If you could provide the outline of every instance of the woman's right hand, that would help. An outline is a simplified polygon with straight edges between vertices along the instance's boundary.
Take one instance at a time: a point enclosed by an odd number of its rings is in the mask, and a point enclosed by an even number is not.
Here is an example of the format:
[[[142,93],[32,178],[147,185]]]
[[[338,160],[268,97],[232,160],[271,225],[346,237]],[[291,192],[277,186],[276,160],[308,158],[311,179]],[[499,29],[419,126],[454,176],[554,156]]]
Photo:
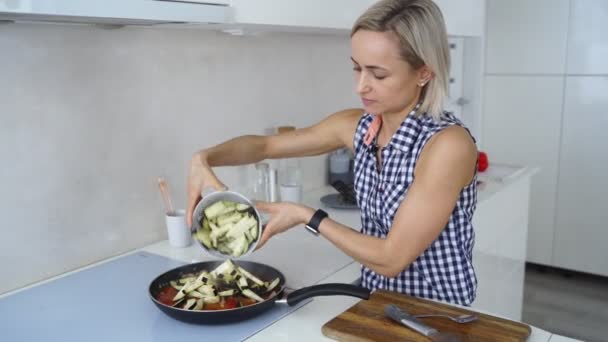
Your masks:
[[[202,190],[208,187],[211,187],[217,191],[227,190],[227,188],[216,176],[208,164],[205,151],[195,153],[191,159],[188,182],[188,203],[186,216],[188,228],[192,226],[192,216],[195,207],[201,199]]]

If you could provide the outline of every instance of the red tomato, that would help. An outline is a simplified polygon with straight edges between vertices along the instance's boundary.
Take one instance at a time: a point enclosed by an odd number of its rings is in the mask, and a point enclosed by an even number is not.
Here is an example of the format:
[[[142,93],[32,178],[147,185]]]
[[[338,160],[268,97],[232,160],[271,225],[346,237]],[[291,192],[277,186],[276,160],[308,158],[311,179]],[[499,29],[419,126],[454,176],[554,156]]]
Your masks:
[[[164,304],[169,306],[173,305],[173,299],[177,294],[177,290],[171,286],[167,286],[161,290],[157,298],[157,300]]]
[[[486,153],[480,151],[478,155],[478,171],[480,172],[484,172],[489,166],[489,162],[488,157]]]
[[[225,298],[224,309],[229,309],[236,308],[238,304],[237,300],[236,299],[232,297]]]

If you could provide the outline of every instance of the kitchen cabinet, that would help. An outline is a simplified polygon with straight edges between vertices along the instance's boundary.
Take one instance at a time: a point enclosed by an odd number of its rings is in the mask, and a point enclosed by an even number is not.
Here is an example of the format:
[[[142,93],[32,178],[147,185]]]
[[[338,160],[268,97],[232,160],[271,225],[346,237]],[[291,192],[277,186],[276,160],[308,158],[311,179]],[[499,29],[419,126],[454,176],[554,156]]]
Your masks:
[[[608,168],[608,159],[603,141],[608,124],[604,109],[608,103],[604,95],[608,89],[608,69],[605,62],[608,41],[603,33],[608,29],[608,3],[600,0],[518,0],[512,1],[488,0],[487,11],[485,90],[483,97],[483,145],[493,160],[539,167],[540,171],[532,185],[527,260],[533,263],[608,276],[608,262],[603,241],[607,238],[605,223],[608,219],[603,195],[608,189],[602,185]]]
[[[231,17],[231,11],[226,0],[213,0],[209,1],[195,0],[182,1],[170,0],[106,0],[102,2],[59,0],[18,1],[0,1],[0,21],[14,22],[29,21],[80,24],[143,25],[148,26],[175,23],[226,23]]]
[[[518,164],[536,167],[540,169],[532,184],[527,254],[527,260],[536,263],[550,265],[552,261],[555,207],[558,171],[562,99],[564,77],[520,76],[485,76],[485,83],[483,127],[483,149],[488,152],[490,161]],[[504,203],[503,210],[508,212],[513,204]]]
[[[569,0],[515,0],[511,1],[497,0],[488,0],[487,7],[487,36],[486,73],[495,74],[563,74],[566,61],[566,50],[568,26]]]
[[[568,53],[567,70],[568,74],[582,74],[587,75],[608,74],[608,37],[605,32],[608,32],[608,2],[604,0],[572,0],[570,19],[570,28],[568,36]]]
[[[233,0],[231,4],[234,10],[234,25],[257,25],[273,27],[272,30],[282,30],[281,27],[295,29],[317,29],[330,31],[335,29],[339,32],[349,32],[356,19],[370,6],[376,1],[372,0],[311,0],[307,1],[291,0]],[[485,0],[468,0],[455,2],[451,0],[436,0],[444,15],[449,36],[479,36],[483,34],[485,18]],[[255,26],[245,26],[246,30],[256,30]]]
[[[608,76],[598,77],[572,76],[567,78],[561,145],[561,156],[559,166],[559,176],[553,264],[559,267],[608,276],[608,256],[606,249],[608,213],[606,202],[606,193],[608,189],[605,178],[608,171],[608,156],[605,137],[608,130],[608,115],[605,109],[608,105]]]

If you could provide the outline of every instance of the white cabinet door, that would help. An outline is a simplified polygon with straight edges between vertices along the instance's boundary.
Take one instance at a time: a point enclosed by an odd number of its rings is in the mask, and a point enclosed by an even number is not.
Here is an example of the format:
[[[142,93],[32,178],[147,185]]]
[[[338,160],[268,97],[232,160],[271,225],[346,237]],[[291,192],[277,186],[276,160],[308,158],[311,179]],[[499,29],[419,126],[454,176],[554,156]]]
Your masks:
[[[270,25],[350,30],[356,19],[370,6],[376,1],[372,0],[308,0],[304,1],[300,0],[233,0],[232,5],[234,8],[234,18],[236,23]]]
[[[244,24],[272,25],[286,27],[305,28],[338,29],[342,31],[348,31],[360,15],[377,0],[239,0],[232,0],[235,24]],[[446,23],[448,34],[454,36],[483,36],[485,16],[485,0],[436,0],[443,13]]]
[[[484,34],[486,9],[486,0],[460,0],[456,1],[452,0],[435,0],[443,14],[449,36],[481,36]]]
[[[558,190],[557,213],[554,254],[554,265],[561,267],[608,276],[608,251],[605,244],[608,239],[608,203],[606,196],[608,189],[606,178],[608,171],[608,114],[605,110],[608,106],[608,77],[568,77],[567,81],[563,125]]]
[[[487,38],[486,73],[543,74],[563,74],[565,70],[569,4],[569,0],[489,0],[487,4]]]
[[[570,18],[570,25],[568,45],[568,74],[608,74],[608,33],[608,1],[604,0],[572,0],[572,10]]]
[[[530,199],[530,215],[528,233],[527,261],[550,265],[552,257],[556,192],[562,105],[563,77],[521,76],[486,76],[482,125],[483,143],[482,149],[488,152],[490,163],[495,162],[539,167],[541,171],[533,177]],[[511,210],[505,206],[506,211]]]

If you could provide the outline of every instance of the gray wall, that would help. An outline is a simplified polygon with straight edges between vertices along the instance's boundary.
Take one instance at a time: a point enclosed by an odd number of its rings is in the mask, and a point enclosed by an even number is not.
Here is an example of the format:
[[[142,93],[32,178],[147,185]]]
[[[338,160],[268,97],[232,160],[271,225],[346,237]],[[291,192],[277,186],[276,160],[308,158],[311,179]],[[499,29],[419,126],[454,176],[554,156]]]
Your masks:
[[[85,26],[16,24],[0,26],[0,136],[1,178],[0,214],[3,219],[0,229],[0,293],[166,238],[160,197],[156,182],[158,175],[167,175],[177,207],[184,207],[187,168],[190,157],[195,150],[244,133],[262,134],[270,127],[287,124],[302,126],[312,124],[333,111],[360,105],[353,91],[348,37],[283,34],[237,37],[215,32],[190,29],[127,28],[114,30]],[[304,160],[306,185],[309,189],[325,182],[325,157],[317,157]],[[230,187],[243,186],[244,168],[222,168],[218,172]]]

